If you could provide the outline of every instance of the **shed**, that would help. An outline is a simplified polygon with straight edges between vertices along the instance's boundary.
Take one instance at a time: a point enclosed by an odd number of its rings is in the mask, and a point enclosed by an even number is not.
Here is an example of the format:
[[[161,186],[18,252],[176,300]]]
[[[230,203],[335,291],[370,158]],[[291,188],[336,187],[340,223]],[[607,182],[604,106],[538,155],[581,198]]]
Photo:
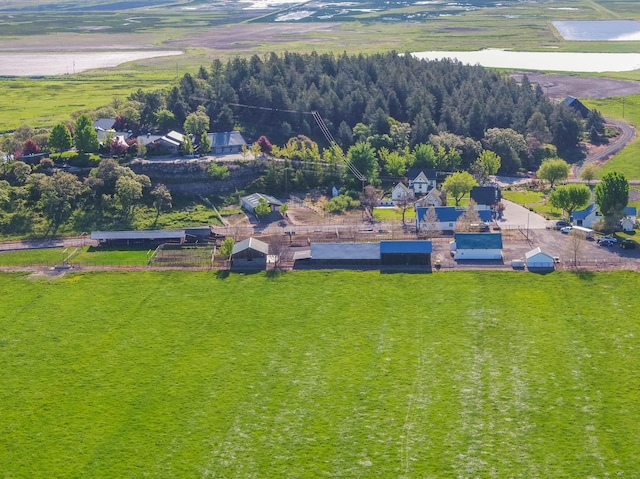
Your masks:
[[[186,239],[186,232],[183,228],[179,230],[156,230],[134,231],[97,231],[91,232],[91,239],[98,241],[101,245],[114,244],[143,244],[147,243],[158,244],[169,242],[184,243]]]
[[[405,241],[380,241],[380,260],[382,265],[389,266],[423,266],[431,264],[432,242],[423,240],[409,240]]]
[[[266,269],[269,244],[252,237],[246,239],[235,244],[232,251],[231,260],[231,268],[235,270],[247,270]]]
[[[502,260],[502,248],[503,246],[501,233],[455,233],[455,254],[454,256],[456,260]]]
[[[530,251],[525,254],[525,258],[528,269],[554,269],[554,260],[553,256],[541,250],[542,248],[538,247]]]
[[[255,193],[241,198],[242,207],[246,210],[253,213],[261,198],[268,202],[272,212],[278,212],[283,203],[271,196],[266,194],[259,193]]]
[[[378,266],[380,263],[380,243],[377,242],[373,243],[311,243],[311,264],[316,267],[367,267]]]
[[[621,227],[624,232],[630,232],[634,231],[635,223],[632,218],[627,216],[627,217],[623,218],[620,223]]]

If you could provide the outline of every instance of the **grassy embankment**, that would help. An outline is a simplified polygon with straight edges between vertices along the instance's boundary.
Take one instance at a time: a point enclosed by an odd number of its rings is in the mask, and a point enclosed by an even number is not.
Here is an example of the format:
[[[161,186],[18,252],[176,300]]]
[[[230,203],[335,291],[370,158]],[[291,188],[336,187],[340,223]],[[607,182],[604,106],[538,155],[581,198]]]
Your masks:
[[[12,477],[321,477],[512,477],[516,472],[524,477],[635,477],[640,475],[637,452],[640,447],[640,324],[637,320],[639,276],[635,273],[554,273],[546,276],[518,273],[472,272],[423,275],[381,275],[377,273],[319,272],[217,276],[210,272],[83,273],[52,279],[0,274],[0,288],[6,292],[0,312],[0,461],[4,475]],[[433,291],[428,299],[415,291]]]

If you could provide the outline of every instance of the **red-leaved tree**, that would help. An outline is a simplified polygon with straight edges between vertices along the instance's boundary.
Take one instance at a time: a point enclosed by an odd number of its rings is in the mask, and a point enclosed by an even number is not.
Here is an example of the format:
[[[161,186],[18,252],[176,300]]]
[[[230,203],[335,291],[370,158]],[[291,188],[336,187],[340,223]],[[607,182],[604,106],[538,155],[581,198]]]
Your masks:
[[[267,154],[271,153],[272,149],[272,145],[265,135],[263,135],[258,138],[257,142],[260,147],[262,153],[267,153]]]

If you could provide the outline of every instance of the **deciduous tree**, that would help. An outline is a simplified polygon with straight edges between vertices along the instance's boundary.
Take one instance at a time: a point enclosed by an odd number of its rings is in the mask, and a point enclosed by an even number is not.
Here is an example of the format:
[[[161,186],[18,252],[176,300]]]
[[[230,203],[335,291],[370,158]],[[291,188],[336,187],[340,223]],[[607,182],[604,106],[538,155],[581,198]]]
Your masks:
[[[587,206],[591,197],[591,191],[587,186],[580,184],[568,184],[570,185],[559,186],[549,194],[548,201],[556,208],[566,211],[570,218],[574,212]]]
[[[570,167],[567,162],[559,158],[551,158],[543,161],[537,172],[537,177],[542,180],[546,180],[550,183],[550,187],[553,188],[555,183],[559,181],[565,180],[568,178]]]
[[[595,201],[609,226],[611,226],[621,218],[622,218],[624,209],[628,205],[629,184],[624,174],[619,172],[614,171],[603,175],[600,183],[595,188]]]
[[[172,209],[172,198],[171,194],[166,185],[162,184],[157,184],[151,192],[151,196],[153,199],[153,203],[156,210],[156,216],[153,224],[157,223],[161,211]]]
[[[460,201],[466,194],[470,192],[473,187],[478,185],[478,184],[471,174],[465,171],[466,172],[457,172],[447,177],[443,185],[443,187],[447,192],[451,194],[454,199],[457,207]]]

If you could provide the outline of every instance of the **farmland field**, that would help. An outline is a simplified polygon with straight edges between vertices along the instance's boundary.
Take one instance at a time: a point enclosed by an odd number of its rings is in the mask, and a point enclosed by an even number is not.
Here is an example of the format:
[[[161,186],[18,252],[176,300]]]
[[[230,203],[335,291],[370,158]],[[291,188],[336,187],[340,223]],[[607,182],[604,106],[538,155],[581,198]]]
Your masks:
[[[417,275],[318,271],[280,274],[229,275],[201,272],[85,273],[52,278],[0,273],[0,287],[5,293],[0,314],[0,459],[3,477],[47,478],[52,477],[524,477],[639,477],[637,452],[640,448],[640,323],[638,319],[640,275],[633,273],[554,273],[546,276],[523,273],[470,272]]]

